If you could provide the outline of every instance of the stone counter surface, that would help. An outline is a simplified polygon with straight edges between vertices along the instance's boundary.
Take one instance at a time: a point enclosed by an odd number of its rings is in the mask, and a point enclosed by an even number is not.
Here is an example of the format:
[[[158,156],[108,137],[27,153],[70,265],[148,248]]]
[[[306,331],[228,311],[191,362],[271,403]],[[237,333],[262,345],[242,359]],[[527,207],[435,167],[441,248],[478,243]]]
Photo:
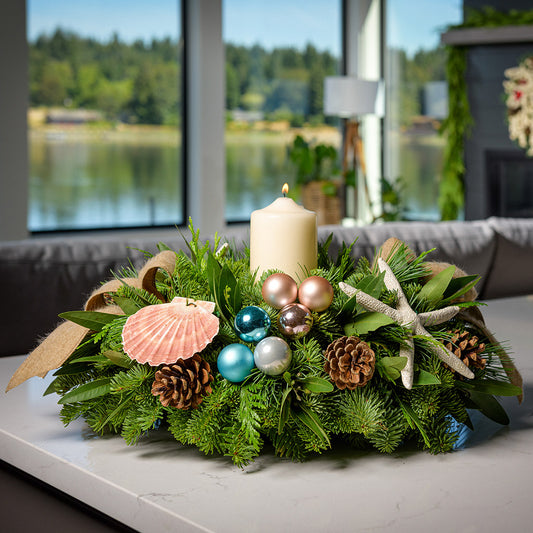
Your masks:
[[[266,531],[315,532],[501,532],[531,531],[533,479],[533,302],[532,296],[495,300],[482,309],[488,325],[501,341],[508,341],[525,383],[525,401],[519,406],[515,398],[501,399],[512,421],[508,427],[502,427],[481,416],[473,416],[476,432],[465,431],[464,444],[454,453],[434,456],[424,452],[401,450],[390,456],[377,453],[337,449],[301,464],[278,458],[268,451],[242,470],[233,466],[226,457],[204,457],[198,450],[179,446],[167,432],[153,432],[134,446],[127,446],[119,436],[97,437],[81,420],[64,429],[58,417],[57,395],[41,397],[50,379],[33,378],[0,398],[0,459],[141,532],[261,532]],[[0,359],[2,392],[23,356]]]

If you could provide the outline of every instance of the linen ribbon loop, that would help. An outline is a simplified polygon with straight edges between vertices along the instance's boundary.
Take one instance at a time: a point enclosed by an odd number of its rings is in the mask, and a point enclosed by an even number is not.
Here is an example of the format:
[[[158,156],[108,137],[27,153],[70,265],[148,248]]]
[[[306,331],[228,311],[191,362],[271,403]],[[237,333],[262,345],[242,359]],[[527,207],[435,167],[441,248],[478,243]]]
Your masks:
[[[58,325],[26,358],[12,376],[6,388],[6,392],[16,387],[31,377],[38,376],[44,378],[49,371],[58,368],[68,359],[83,340],[90,330],[78,324],[65,320]],[[123,314],[121,308],[116,305],[106,305],[105,295],[116,291],[124,284],[138,288],[143,288],[164,302],[164,297],[156,288],[156,276],[159,269],[165,270],[169,275],[173,274],[176,267],[176,252],[166,250],[149,259],[141,269],[137,278],[113,279],[96,288],[91,294],[84,305],[84,310],[108,313],[118,315]]]

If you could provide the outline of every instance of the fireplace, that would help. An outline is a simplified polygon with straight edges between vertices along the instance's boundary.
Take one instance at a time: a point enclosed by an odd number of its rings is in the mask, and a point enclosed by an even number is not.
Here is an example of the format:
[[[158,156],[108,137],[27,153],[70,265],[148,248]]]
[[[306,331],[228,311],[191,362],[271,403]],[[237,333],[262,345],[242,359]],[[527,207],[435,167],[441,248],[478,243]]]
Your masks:
[[[487,150],[485,163],[487,182],[488,199],[487,212],[489,216],[513,217],[524,218],[533,217],[533,158],[526,156],[524,150]]]
[[[506,108],[503,96],[504,69],[517,66],[524,57],[533,56],[533,25],[525,26],[513,26],[453,29],[443,34],[442,41],[446,44],[465,47],[467,63],[465,77],[471,114],[473,119],[473,127],[470,134],[465,140],[464,162],[465,166],[464,184],[465,188],[465,219],[482,219],[495,215],[513,217],[533,217],[533,158],[528,158],[523,150],[510,140],[506,116]],[[478,9],[489,3],[496,11],[522,10],[531,9],[531,0],[464,0],[464,9]]]

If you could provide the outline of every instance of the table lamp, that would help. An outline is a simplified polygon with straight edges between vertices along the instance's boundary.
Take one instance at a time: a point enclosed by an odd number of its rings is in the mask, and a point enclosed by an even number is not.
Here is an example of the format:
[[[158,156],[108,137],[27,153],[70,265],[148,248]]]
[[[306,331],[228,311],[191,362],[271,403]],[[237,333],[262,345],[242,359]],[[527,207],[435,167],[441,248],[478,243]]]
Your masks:
[[[345,180],[349,170],[350,158],[352,167],[357,177],[357,167],[359,167],[362,175],[365,194],[369,207],[371,207],[366,171],[366,166],[362,138],[360,134],[360,124],[359,119],[362,115],[371,114],[382,115],[380,108],[383,104],[381,85],[380,81],[371,81],[349,76],[333,76],[325,78],[324,87],[324,114],[345,119],[343,158],[343,173]],[[357,210],[357,200],[358,188],[356,182],[354,190],[354,209]]]

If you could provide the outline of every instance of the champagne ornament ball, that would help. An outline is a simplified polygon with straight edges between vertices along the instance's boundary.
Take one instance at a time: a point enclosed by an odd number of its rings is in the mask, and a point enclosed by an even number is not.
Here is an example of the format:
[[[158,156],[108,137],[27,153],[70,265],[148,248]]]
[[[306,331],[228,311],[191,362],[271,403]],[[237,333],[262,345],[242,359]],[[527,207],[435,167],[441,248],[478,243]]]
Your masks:
[[[318,276],[312,276],[305,279],[300,285],[298,292],[298,301],[312,311],[320,312],[326,310],[332,303],[334,295],[334,291],[332,286],[329,281],[322,277]]]
[[[275,273],[268,277],[264,282],[262,288],[262,295],[265,302],[276,309],[280,309],[287,305],[296,301],[298,292],[297,282],[290,276],[284,273]]]

